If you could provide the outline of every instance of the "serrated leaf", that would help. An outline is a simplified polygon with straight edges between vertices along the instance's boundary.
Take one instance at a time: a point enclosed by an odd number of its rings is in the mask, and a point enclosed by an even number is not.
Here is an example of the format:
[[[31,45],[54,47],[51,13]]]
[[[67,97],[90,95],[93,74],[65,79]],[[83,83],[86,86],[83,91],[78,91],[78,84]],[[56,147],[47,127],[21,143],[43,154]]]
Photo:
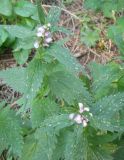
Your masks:
[[[3,28],[10,34],[10,36],[24,39],[25,38],[30,37],[30,38],[34,36],[35,36],[35,32],[28,28],[22,26],[14,25],[0,25],[0,29]]]
[[[81,42],[88,46],[89,47],[94,46],[99,39],[100,38],[99,35],[99,31],[97,30],[92,30],[89,28],[85,29],[82,29],[81,36]]]
[[[95,127],[100,129],[104,131],[108,130],[109,131],[116,131],[120,132],[124,131],[124,126],[123,128],[124,123],[124,119],[121,118],[119,114],[119,111],[123,109],[124,105],[124,93],[117,93],[117,94],[106,97],[97,102],[94,105],[92,112],[93,113],[93,117],[91,121],[91,125],[95,126]]]
[[[71,54],[71,52],[66,48],[61,46],[61,44],[57,43],[56,45],[56,42],[53,46],[46,50],[46,54],[54,56],[58,61],[64,65],[67,69],[73,73],[76,73],[83,72],[83,74],[87,74],[86,73],[83,66],[80,64],[79,63]]]
[[[43,81],[44,74],[43,70],[44,72],[44,66],[41,61],[40,59],[36,59],[34,58],[29,64],[26,70],[26,80],[25,87],[24,85],[25,91],[23,97],[22,96],[23,102],[23,109],[26,109],[31,107],[33,99],[37,94],[38,90],[39,92],[39,88],[40,88]]]
[[[29,17],[33,15],[34,15],[35,11],[36,13],[36,8],[34,4],[24,0],[17,2],[15,7],[14,8],[15,13],[20,16],[25,17]]]
[[[41,4],[42,1],[40,0],[36,0],[37,9],[38,15],[40,22],[42,25],[45,24],[46,19],[45,16],[44,10],[42,6],[42,2]]]
[[[112,41],[116,44],[119,49],[122,55],[123,53],[124,55],[124,37],[123,39],[124,29],[123,27],[124,23],[124,18],[122,17],[123,18],[119,18],[116,24],[109,27],[107,33],[108,33],[108,37],[112,39]]]
[[[60,19],[61,11],[61,9],[57,7],[53,7],[55,6],[51,7],[51,8],[46,19],[46,21],[52,25],[53,27],[56,26]]]
[[[83,82],[80,82],[82,81],[71,74],[67,72],[60,71],[52,73],[49,77],[48,80],[48,82],[49,86],[52,93],[53,94],[57,97],[61,99],[63,99],[70,104],[74,104],[73,103],[76,99],[79,103],[79,101],[83,101],[83,100],[87,102],[88,103],[89,103],[93,100],[92,99],[89,93],[83,85]]]
[[[15,51],[14,53],[14,57],[17,63],[21,65],[24,64],[27,60],[30,53],[30,50],[26,50],[22,49],[23,50]]]
[[[97,99],[102,98],[102,97],[112,93],[116,88],[114,88],[114,84],[112,83],[115,81],[119,81],[117,80],[121,77],[121,73],[122,74],[118,64],[114,63],[111,63],[104,65],[93,62],[94,63],[90,63],[89,67],[91,72],[91,75],[93,79],[92,86],[92,90],[95,98]]]
[[[64,114],[61,115],[53,116],[47,119],[43,122],[41,123],[41,127],[36,131],[35,138],[39,141],[38,144],[38,150],[36,152],[35,158],[33,159],[37,160],[42,157],[42,159],[48,160],[52,160],[52,155],[53,157],[55,146],[56,148],[57,140],[57,136],[60,130],[64,128],[72,125],[74,123],[69,120],[68,115]]]
[[[35,102],[33,103],[31,115],[31,119],[33,127],[39,127],[41,125],[42,121],[51,116],[53,116],[59,112],[59,106],[52,100],[48,98],[46,98],[42,99],[35,100]]]
[[[0,79],[1,79],[8,85],[12,87],[15,91],[20,91],[18,92],[24,93],[25,88],[24,88],[26,80],[25,77],[25,68],[21,67],[14,67],[16,68],[11,68],[4,70],[0,71]]]
[[[0,114],[0,154],[1,154],[3,150],[8,149],[8,147],[10,147],[12,151],[16,156],[20,156],[21,154],[22,146],[23,142],[21,134],[21,129],[19,121],[17,117],[14,112],[15,111],[10,110],[8,107],[4,108],[3,109],[1,105]]]

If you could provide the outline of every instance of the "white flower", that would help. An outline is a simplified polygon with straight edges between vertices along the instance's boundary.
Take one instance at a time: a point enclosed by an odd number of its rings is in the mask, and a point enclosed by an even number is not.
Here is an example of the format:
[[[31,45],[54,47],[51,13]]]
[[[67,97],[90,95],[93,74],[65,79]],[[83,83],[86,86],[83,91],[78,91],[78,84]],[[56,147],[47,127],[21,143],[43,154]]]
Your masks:
[[[42,26],[38,28],[37,37],[44,37],[45,30],[46,29]]]
[[[49,27],[51,27],[51,24],[49,23],[46,25]]]
[[[91,110],[87,107],[85,107],[84,110],[85,111],[89,112]]]
[[[38,28],[38,32],[40,32],[44,33],[45,31],[45,30],[44,26],[42,26]]]
[[[86,127],[87,125],[87,121],[85,120],[83,120],[83,127]]]
[[[45,47],[49,47],[49,44],[45,43],[43,43],[44,48]]]
[[[52,42],[52,38],[50,37],[48,38],[46,38],[45,41],[47,43],[51,43]]]
[[[39,43],[40,42],[36,41],[34,42],[34,46],[36,49],[39,48]]]
[[[79,107],[79,113],[83,113],[84,112],[84,108],[82,103],[78,103]]]
[[[91,113],[88,114],[92,117],[93,117],[93,114]]]
[[[37,37],[44,37],[44,34],[41,32],[37,32]]]
[[[72,119],[70,120],[74,119],[75,114],[74,113],[70,113],[72,114],[69,114],[69,119]]]
[[[74,118],[75,122],[79,124],[83,123],[82,122],[82,119],[81,115],[77,114]]]

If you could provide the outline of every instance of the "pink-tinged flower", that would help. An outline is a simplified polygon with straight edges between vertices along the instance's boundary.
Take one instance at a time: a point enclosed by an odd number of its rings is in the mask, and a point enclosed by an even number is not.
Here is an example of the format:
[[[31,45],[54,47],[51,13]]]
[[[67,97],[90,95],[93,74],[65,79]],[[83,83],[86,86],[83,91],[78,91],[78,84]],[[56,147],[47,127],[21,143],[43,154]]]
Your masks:
[[[69,119],[73,120],[75,116],[75,115],[76,114],[72,113],[70,114],[69,115]]]
[[[74,121],[79,124],[83,123],[82,122],[82,119],[81,115],[77,114],[74,118]]]
[[[34,43],[34,48],[37,48],[35,49],[39,48],[39,43],[40,42],[36,41]]]
[[[52,42],[52,38],[50,37],[48,38],[46,38],[45,41],[47,43],[51,43]]]
[[[45,35],[45,37],[49,38],[47,37],[52,37],[52,36],[50,32],[46,32]]]
[[[83,113],[84,111],[84,107],[82,103],[78,103],[79,107],[79,113]]]
[[[85,107],[84,110],[85,111],[89,112],[91,110],[87,107]]]
[[[86,120],[83,120],[83,127],[87,127],[88,124]]]

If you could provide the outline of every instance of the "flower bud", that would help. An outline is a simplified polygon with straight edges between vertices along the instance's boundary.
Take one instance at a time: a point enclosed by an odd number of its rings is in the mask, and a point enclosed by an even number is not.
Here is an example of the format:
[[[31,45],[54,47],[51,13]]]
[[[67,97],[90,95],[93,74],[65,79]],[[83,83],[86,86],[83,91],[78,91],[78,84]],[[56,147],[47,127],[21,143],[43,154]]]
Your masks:
[[[87,107],[85,107],[84,110],[85,111],[89,112],[91,110]]]
[[[70,113],[72,114],[69,114],[69,119],[72,119],[70,120],[74,119],[75,114],[74,113]]]
[[[39,48],[39,43],[40,42],[36,41],[34,43],[34,48],[37,48],[35,49]]]
[[[83,120],[83,127],[86,127],[87,125],[87,121],[85,120]]]

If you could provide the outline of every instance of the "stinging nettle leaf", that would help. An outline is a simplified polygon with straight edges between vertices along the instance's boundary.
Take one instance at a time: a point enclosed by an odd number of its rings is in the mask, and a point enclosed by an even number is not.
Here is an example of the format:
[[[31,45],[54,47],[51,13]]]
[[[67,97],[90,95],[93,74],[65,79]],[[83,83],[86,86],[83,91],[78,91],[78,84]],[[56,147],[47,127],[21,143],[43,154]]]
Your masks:
[[[0,154],[1,154],[3,150],[8,149],[10,147],[12,151],[16,156],[20,156],[21,154],[22,149],[23,145],[23,140],[21,134],[22,131],[21,130],[20,123],[17,116],[15,115],[14,111],[10,110],[10,108],[9,107],[3,108],[3,105],[2,107],[0,103],[1,110],[0,108]]]

